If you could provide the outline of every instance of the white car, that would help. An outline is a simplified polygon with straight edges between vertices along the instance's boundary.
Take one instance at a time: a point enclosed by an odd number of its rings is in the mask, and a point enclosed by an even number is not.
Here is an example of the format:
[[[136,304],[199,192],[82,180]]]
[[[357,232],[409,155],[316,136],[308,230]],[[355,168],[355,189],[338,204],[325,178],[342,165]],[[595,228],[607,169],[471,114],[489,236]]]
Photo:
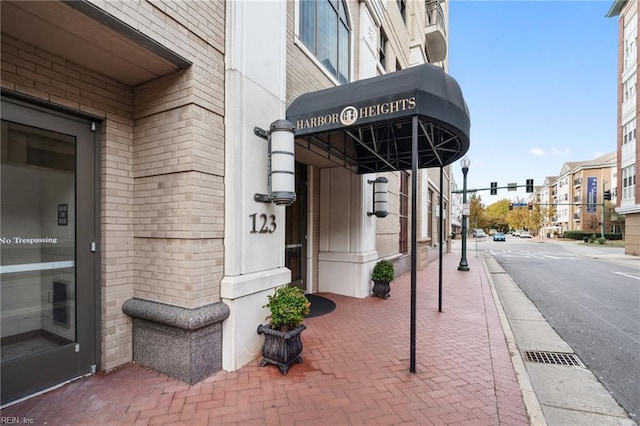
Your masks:
[[[522,231],[520,234],[520,238],[531,238],[531,234],[527,231]]]
[[[487,236],[485,232],[481,229],[475,229],[473,232],[473,236],[476,238],[480,238],[485,237]]]

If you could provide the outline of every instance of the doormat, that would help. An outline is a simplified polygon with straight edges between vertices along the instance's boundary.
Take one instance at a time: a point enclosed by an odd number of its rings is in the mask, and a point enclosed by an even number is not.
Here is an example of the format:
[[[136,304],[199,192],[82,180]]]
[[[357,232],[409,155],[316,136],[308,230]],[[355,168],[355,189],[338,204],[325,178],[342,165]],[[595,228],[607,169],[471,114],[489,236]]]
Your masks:
[[[314,294],[305,294],[307,300],[311,303],[310,310],[309,314],[304,317],[308,318],[325,315],[335,310],[336,306],[335,302],[325,297]]]

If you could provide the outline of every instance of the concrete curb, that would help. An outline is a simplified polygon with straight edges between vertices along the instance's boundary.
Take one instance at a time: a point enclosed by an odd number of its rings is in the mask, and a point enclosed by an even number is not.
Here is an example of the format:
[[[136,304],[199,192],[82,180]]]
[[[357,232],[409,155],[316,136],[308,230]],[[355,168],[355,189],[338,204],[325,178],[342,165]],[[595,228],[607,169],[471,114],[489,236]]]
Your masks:
[[[495,303],[506,341],[514,369],[521,391],[524,403],[532,426],[547,426],[548,424],[544,416],[541,405],[533,388],[530,378],[519,350],[514,336],[495,286],[490,272],[488,269],[484,255],[482,255],[481,260],[483,268],[491,289],[493,299]]]

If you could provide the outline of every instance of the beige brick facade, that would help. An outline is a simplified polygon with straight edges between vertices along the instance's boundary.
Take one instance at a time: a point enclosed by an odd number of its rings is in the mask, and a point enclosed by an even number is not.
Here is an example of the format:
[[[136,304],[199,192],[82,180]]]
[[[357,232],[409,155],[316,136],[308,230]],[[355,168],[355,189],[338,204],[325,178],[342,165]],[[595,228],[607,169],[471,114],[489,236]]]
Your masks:
[[[133,88],[78,66],[64,59],[4,35],[2,39],[2,88],[37,98],[84,113],[104,117],[101,139],[101,314],[102,368],[107,370],[131,360],[132,348],[130,319],[120,310],[125,300],[136,297],[192,308],[219,301],[219,283],[223,273],[224,137],[224,2],[94,2],[98,6],[191,61],[194,66]]]
[[[245,247],[229,236],[231,230],[246,238],[247,203],[255,203],[251,186],[262,187],[267,178],[246,164],[267,164],[254,146],[253,126],[266,126],[256,118],[269,108],[249,104],[255,97],[283,108],[299,95],[337,85],[316,58],[296,39],[297,2],[291,1],[275,13],[282,22],[286,19],[286,50],[274,51],[266,83],[255,76],[257,66],[239,52],[224,52],[238,41],[234,37],[259,28],[237,31],[225,27],[237,17],[226,9],[242,14],[244,6],[223,1],[140,0],[136,1],[90,0],[82,6],[96,6],[98,18],[86,16],[96,28],[111,34],[141,56],[125,58],[143,69],[148,64],[142,58],[154,55],[171,63],[173,71],[149,72],[150,77],[128,84],[127,68],[106,70],[77,65],[78,52],[53,53],[2,33],[2,88],[13,96],[34,98],[56,109],[100,122],[99,163],[95,165],[99,178],[99,311],[100,369],[109,370],[133,360],[135,327],[150,318],[123,313],[123,305],[132,299],[142,299],[149,306],[167,305],[180,314],[216,304],[222,322],[233,306],[235,317],[228,323],[245,321],[263,310],[256,300],[286,280],[278,246],[272,244],[266,249],[276,262],[258,264],[237,254]],[[389,215],[384,219],[368,217],[363,194],[371,190],[365,181],[341,169],[340,173],[323,175],[328,164],[308,164],[308,232],[311,238],[307,261],[311,291],[320,291],[322,220],[339,217],[344,203],[349,203],[349,225],[335,231],[341,244],[324,246],[326,262],[344,266],[361,281],[368,281],[369,267],[379,258],[407,257],[399,252],[401,172],[383,174],[389,179]],[[346,0],[350,26],[350,80],[355,80],[411,66],[413,44],[424,43],[424,3],[407,2],[407,18],[404,22],[394,1],[389,3],[385,12],[369,2]],[[359,29],[375,31],[364,23],[384,26],[389,36],[387,65],[369,61],[366,66],[358,61],[363,45]],[[269,238],[281,245],[285,228],[283,207],[248,204],[251,209],[278,217],[278,232]],[[250,333],[234,337],[233,351],[248,352],[257,338],[253,324]],[[59,2],[57,11],[70,18],[86,12]],[[222,305],[225,278],[235,285],[227,299],[234,304]],[[327,193],[331,182],[337,190],[349,187],[329,204]],[[281,34],[269,33],[273,40],[284,41],[284,27]],[[361,19],[364,7],[376,18]],[[420,246],[421,259],[427,259],[427,245]],[[156,324],[176,326],[164,317]],[[101,54],[96,40],[91,55]],[[239,164],[252,170],[232,170]]]

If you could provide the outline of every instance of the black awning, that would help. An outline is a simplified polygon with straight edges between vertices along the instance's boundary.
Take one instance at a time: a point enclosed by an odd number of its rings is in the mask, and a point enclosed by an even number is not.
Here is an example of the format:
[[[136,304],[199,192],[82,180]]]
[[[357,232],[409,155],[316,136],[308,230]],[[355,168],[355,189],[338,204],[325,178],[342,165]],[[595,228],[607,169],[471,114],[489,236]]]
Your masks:
[[[464,155],[469,150],[470,121],[468,110],[458,83],[439,67],[429,64],[424,64],[388,74],[302,95],[293,100],[287,109],[287,118],[295,127],[296,139],[304,139],[311,144],[339,153],[346,165],[352,166],[358,174],[399,170],[410,170],[412,162],[412,117],[417,116],[419,121],[418,150],[418,168],[440,167],[452,163]]]

